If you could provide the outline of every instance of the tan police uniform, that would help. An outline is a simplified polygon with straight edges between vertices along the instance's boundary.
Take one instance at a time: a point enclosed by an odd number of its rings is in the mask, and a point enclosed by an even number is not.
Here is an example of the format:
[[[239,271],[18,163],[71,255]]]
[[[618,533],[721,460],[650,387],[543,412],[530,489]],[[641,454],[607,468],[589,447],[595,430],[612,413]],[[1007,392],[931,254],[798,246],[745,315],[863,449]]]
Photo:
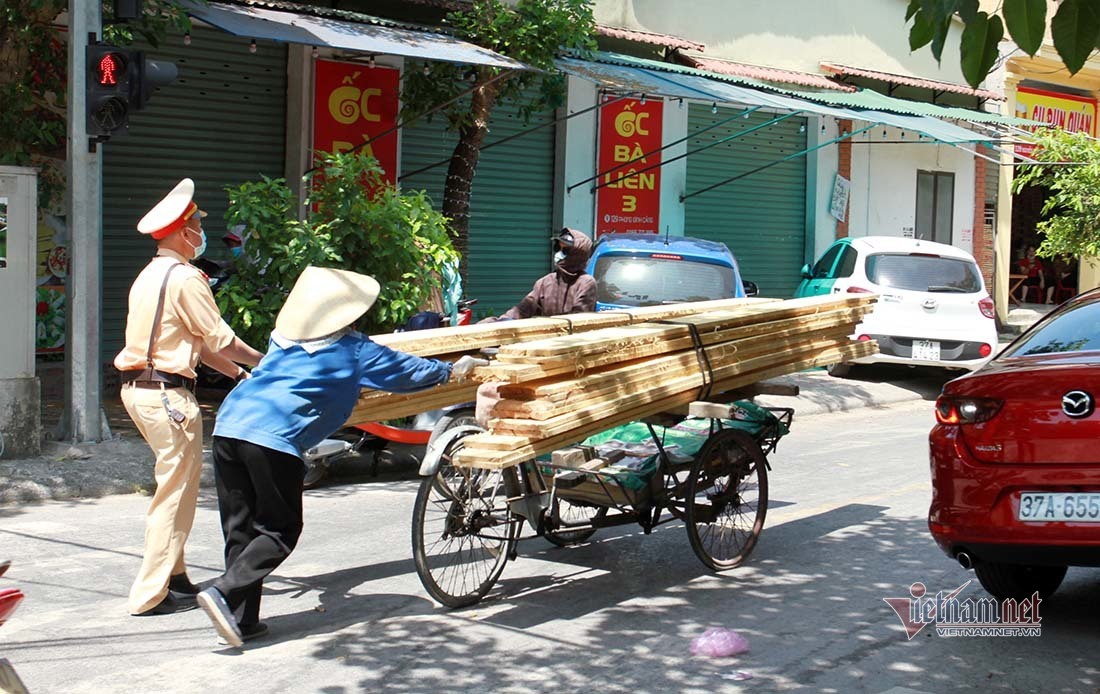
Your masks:
[[[137,277],[130,290],[125,346],[113,361],[123,377],[122,400],[129,415],[154,452],[156,489],[147,513],[143,562],[129,594],[129,611],[136,615],[157,606],[168,594],[169,577],[185,573],[184,545],[193,524],[202,463],[202,416],[192,391],[202,346],[215,353],[230,345],[236,335],[219,313],[206,277],[183,257],[170,249],[162,249]],[[144,218],[138,229],[159,239],[180,228],[179,219],[202,213],[192,204],[193,184],[187,179]],[[164,297],[159,321],[153,325],[163,285]],[[179,195],[181,185],[187,195]],[[184,197],[187,205],[179,207]]]

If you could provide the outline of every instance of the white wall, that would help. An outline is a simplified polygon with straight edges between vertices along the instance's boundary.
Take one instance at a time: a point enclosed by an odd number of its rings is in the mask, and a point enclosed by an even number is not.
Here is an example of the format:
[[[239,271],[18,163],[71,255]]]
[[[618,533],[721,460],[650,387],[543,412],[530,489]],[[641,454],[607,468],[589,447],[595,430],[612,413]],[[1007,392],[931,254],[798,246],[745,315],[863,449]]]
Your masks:
[[[576,228],[592,236],[595,210],[595,196],[591,191],[592,181],[568,191],[569,187],[595,174],[595,161],[598,109],[593,109],[587,112],[559,122],[557,137],[557,160],[555,169],[560,177],[557,187],[560,192],[561,226]],[[598,88],[594,83],[570,76],[567,80],[566,108],[569,115],[595,106]]]
[[[853,237],[872,235],[904,236],[913,234],[916,212],[916,178],[918,170],[954,172],[954,204],[951,244],[973,254],[974,159],[970,153],[955,147],[939,144],[870,144],[881,140],[894,141],[901,139],[901,130],[877,126],[866,134],[854,137],[852,147],[852,181],[849,214],[849,235]],[[917,135],[907,131],[904,136],[910,140]],[[863,127],[864,123],[855,123],[855,128]]]
[[[820,72],[819,63],[824,61],[900,74],[920,76],[963,84],[959,58],[960,24],[956,22],[943,51],[943,65],[937,65],[928,46],[914,53],[909,52],[908,27],[904,17],[909,0],[697,0],[674,2],[666,0],[596,0],[594,11],[597,22],[611,26],[670,34],[705,44],[705,56],[807,72]]]

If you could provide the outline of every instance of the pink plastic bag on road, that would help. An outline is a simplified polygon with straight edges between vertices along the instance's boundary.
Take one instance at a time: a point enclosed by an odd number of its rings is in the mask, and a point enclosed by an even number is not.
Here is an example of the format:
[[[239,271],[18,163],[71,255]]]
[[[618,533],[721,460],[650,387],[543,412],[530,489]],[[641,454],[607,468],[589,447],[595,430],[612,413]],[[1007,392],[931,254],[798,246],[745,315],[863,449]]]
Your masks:
[[[749,644],[747,640],[735,631],[719,627],[713,627],[707,629],[702,635],[692,640],[690,650],[692,654],[711,657],[726,657],[739,654],[749,650]]]

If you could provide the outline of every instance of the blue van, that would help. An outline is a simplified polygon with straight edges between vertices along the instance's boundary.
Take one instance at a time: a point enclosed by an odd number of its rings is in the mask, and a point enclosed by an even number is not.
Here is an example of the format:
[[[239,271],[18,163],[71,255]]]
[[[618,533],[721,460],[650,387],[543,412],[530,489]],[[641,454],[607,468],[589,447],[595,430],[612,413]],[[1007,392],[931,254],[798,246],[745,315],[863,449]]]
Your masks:
[[[750,282],[743,282],[736,259],[725,244],[691,237],[662,237],[657,235],[632,233],[628,234],[608,234],[601,237],[595,245],[586,270],[595,278],[597,285],[597,311],[634,307],[751,296],[756,294],[756,286]]]

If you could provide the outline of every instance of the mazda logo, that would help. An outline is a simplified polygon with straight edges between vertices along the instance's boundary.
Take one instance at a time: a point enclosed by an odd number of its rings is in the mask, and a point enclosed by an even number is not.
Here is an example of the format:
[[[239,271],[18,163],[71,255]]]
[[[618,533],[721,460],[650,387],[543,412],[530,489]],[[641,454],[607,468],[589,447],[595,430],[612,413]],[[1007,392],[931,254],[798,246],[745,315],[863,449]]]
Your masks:
[[[1078,390],[1067,392],[1062,398],[1062,408],[1064,413],[1071,418],[1081,418],[1086,417],[1092,414],[1094,410],[1094,402],[1092,396],[1088,393]]]

